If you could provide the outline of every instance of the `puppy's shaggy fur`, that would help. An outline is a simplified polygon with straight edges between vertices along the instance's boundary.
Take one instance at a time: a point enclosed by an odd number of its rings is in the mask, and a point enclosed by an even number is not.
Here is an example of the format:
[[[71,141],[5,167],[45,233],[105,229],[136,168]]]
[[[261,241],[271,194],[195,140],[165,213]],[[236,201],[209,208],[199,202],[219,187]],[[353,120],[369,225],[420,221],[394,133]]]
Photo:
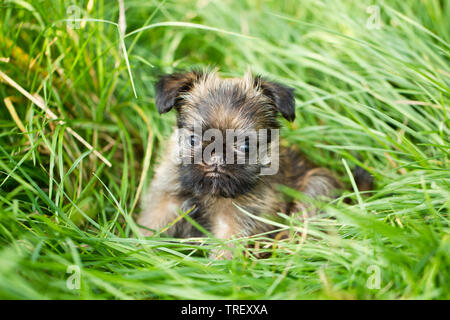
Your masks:
[[[278,161],[279,171],[273,175],[259,175],[263,163],[249,164],[220,164],[215,166],[216,170],[212,175],[210,165],[204,163],[190,164],[181,163],[177,157],[181,148],[186,148],[185,144],[178,142],[175,133],[169,141],[154,178],[142,204],[143,209],[138,221],[141,225],[153,230],[160,230],[179,216],[178,212],[195,206],[194,218],[217,237],[226,239],[236,236],[246,236],[270,230],[271,226],[253,219],[238,209],[236,205],[255,215],[297,212],[306,208],[303,203],[289,200],[278,191],[277,185],[281,184],[298,190],[311,197],[330,196],[342,186],[328,170],[316,167],[293,148],[280,146]],[[293,89],[260,77],[253,77],[249,72],[242,78],[221,79],[215,72],[188,72],[163,76],[156,85],[156,106],[161,114],[175,109],[177,113],[177,126],[191,132],[196,125],[200,125],[204,130],[211,128],[217,129],[223,132],[227,129],[251,130],[280,128],[277,118],[278,112],[289,121],[295,120],[295,113]],[[170,235],[180,237],[199,236],[199,231],[182,219],[166,231]],[[153,233],[145,230],[146,235]]]

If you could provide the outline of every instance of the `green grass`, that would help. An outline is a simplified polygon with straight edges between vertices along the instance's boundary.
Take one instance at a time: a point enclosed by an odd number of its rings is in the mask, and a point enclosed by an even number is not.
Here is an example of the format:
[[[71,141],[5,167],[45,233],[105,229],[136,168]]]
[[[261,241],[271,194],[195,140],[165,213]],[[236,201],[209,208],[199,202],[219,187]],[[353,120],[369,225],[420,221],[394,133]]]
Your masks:
[[[47,118],[46,113],[6,82],[0,82],[0,297],[18,299],[406,299],[450,299],[450,237],[449,233],[450,181],[449,161],[450,25],[450,1],[291,1],[126,1],[126,34],[122,38],[116,25],[95,20],[82,22],[79,29],[67,29],[67,1],[5,1],[0,12],[0,59],[0,70],[29,92],[39,94],[48,106],[65,124]],[[316,164],[331,168],[350,187],[346,195],[354,199],[353,206],[339,200],[326,204],[326,215],[304,223],[281,215],[277,225],[294,235],[288,241],[272,241],[265,235],[237,241],[234,261],[208,260],[209,249],[224,244],[213,238],[189,241],[164,237],[141,238],[132,219],[139,213],[139,196],[152,177],[154,166],[174,123],[174,114],[159,116],[155,108],[153,86],[159,73],[204,66],[218,66],[223,76],[241,76],[247,68],[296,88],[296,122],[286,123],[282,135],[289,143],[298,145]],[[79,1],[82,17],[118,23],[119,5],[114,1]],[[364,196],[352,188],[348,170],[359,164],[375,176],[375,192]],[[81,267],[81,289],[71,291],[66,284],[71,264]],[[367,28],[369,5],[378,4],[381,15],[381,28]],[[111,168],[73,137],[70,127],[112,163]],[[23,128],[8,110],[5,97],[11,97],[10,110],[15,110]],[[267,259],[256,259],[255,253],[271,253]]]

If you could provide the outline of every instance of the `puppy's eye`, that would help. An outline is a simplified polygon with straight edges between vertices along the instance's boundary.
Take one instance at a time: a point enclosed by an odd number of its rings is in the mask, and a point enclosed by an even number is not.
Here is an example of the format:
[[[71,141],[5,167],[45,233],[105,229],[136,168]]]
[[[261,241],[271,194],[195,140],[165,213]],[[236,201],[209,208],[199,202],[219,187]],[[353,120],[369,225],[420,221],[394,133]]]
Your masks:
[[[243,153],[248,153],[249,151],[249,143],[247,140],[246,142],[242,144],[237,146],[238,151],[242,152]]]
[[[188,141],[189,143],[192,147],[197,146],[199,145],[200,141],[199,137],[198,137],[195,135],[191,135],[188,137]]]

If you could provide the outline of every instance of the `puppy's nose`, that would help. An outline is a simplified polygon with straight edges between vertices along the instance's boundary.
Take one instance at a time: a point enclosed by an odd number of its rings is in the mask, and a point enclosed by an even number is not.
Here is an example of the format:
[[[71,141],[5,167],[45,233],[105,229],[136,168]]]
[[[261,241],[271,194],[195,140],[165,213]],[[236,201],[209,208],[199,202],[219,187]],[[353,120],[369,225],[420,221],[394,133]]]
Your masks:
[[[210,163],[213,165],[223,165],[224,163],[223,157],[221,155],[215,154],[213,155],[212,155],[210,159]]]
[[[218,154],[212,154],[209,158],[207,162],[207,164],[213,167],[217,170],[218,168],[224,164],[224,160],[222,155]]]

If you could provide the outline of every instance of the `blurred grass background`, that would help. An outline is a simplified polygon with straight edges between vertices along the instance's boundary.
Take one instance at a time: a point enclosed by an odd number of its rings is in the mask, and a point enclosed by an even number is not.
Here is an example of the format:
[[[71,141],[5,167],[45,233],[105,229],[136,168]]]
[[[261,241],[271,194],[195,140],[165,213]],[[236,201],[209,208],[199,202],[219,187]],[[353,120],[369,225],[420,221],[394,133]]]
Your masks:
[[[450,299],[450,241],[448,219],[450,200],[449,143],[449,96],[450,2],[444,0],[416,1],[342,1],[338,0],[232,1],[125,1],[125,20],[121,20],[117,1],[4,1],[0,1],[0,246],[0,298],[27,299]],[[350,187],[347,195],[355,200],[355,205],[342,204],[342,198],[326,205],[326,215],[304,223],[285,217],[277,225],[293,236],[286,240],[271,240],[264,235],[234,241],[237,247],[234,261],[209,261],[209,248],[227,244],[215,239],[179,240],[165,237],[141,238],[132,219],[139,211],[139,196],[152,177],[155,162],[174,123],[174,114],[159,116],[155,108],[153,87],[158,74],[204,66],[218,67],[224,76],[240,76],[248,69],[296,88],[296,122],[286,123],[282,135],[290,144],[296,144],[317,164],[331,168]],[[377,190],[365,196],[352,189],[348,170],[358,164],[374,175]],[[81,269],[80,290],[67,287],[68,267],[75,265]],[[103,161],[73,135],[74,131],[108,160]],[[34,103],[16,89],[13,82],[35,97]],[[49,108],[59,120],[52,119],[38,106]],[[255,257],[263,252],[270,256],[264,260]]]

